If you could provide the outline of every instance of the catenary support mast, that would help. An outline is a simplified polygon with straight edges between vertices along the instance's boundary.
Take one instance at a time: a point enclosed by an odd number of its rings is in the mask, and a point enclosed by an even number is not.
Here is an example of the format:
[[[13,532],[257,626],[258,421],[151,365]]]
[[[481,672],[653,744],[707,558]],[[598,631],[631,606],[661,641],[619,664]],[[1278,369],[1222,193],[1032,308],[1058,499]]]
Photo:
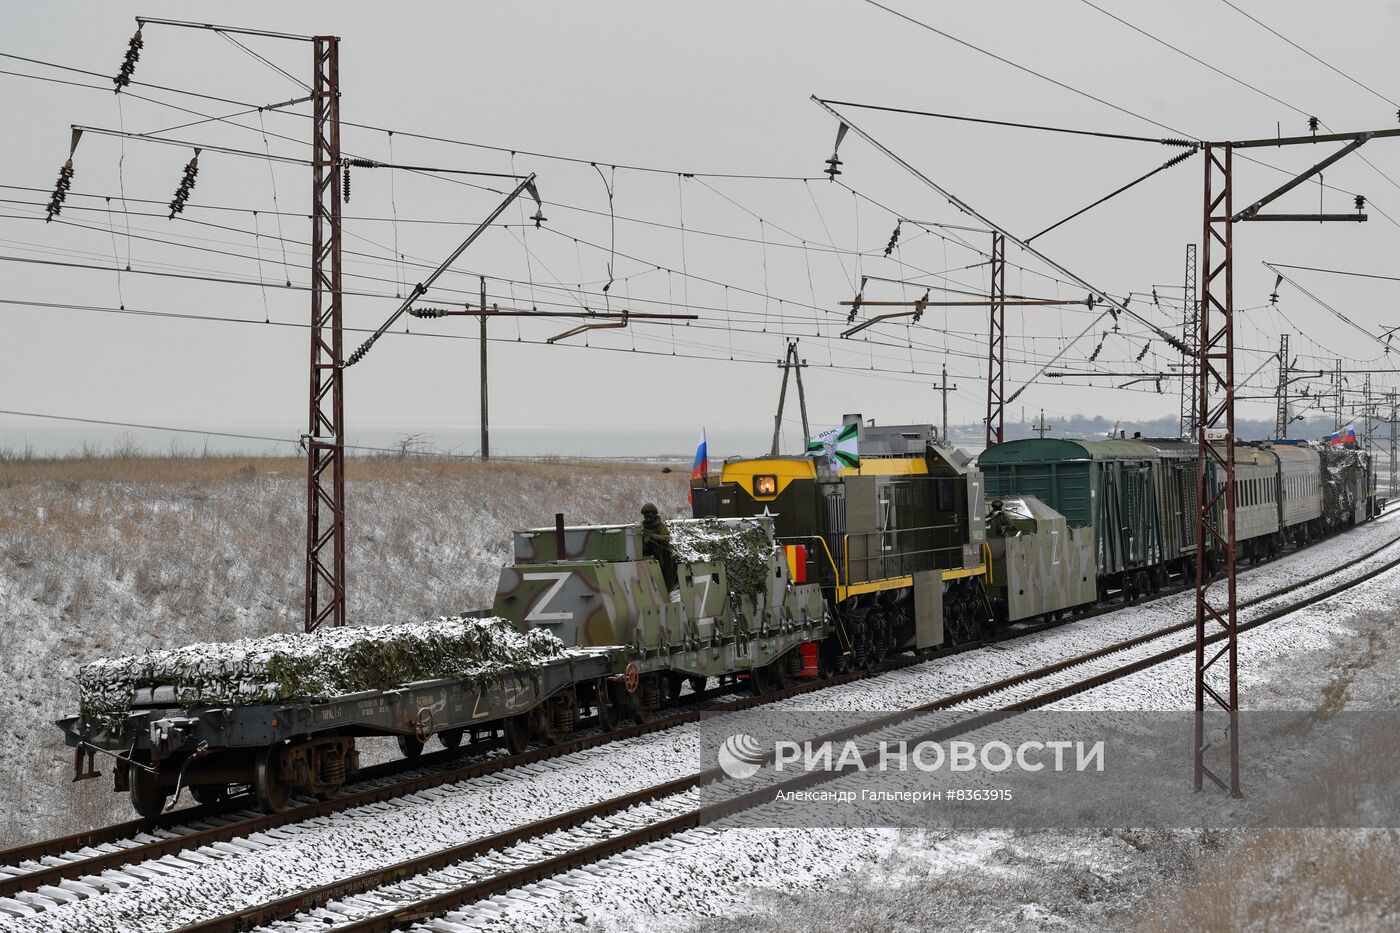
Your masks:
[[[321,35],[313,39],[312,208],[310,372],[308,433],[305,439],[307,454],[307,507],[304,627],[309,632],[325,624],[342,627],[346,622],[346,552],[345,519],[342,268],[341,259],[341,206],[335,178],[341,161],[338,54],[339,38]]]

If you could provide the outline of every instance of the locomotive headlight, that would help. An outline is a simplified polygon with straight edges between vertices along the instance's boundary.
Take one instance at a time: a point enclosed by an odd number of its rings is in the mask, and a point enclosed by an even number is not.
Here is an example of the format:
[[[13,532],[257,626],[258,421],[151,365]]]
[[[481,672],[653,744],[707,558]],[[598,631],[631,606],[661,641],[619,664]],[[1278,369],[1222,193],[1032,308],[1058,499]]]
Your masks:
[[[775,496],[777,493],[777,479],[776,475],[767,474],[763,475],[756,475],[753,479],[753,492],[756,497],[762,497]]]

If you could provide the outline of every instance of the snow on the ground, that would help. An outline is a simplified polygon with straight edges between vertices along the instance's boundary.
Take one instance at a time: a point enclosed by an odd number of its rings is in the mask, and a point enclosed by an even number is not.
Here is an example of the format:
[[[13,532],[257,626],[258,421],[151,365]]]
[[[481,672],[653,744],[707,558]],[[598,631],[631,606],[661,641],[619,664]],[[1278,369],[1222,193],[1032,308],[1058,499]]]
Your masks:
[[[921,928],[1038,929],[1125,922],[1155,886],[1188,882],[1193,867],[1230,842],[1220,833],[1139,830],[946,832],[876,829],[719,828],[722,824],[675,836],[679,849],[656,844],[556,878],[554,884],[528,887],[526,899],[495,899],[448,916],[473,929],[508,931],[569,929],[710,931],[730,928],[737,917],[747,928],[780,930],[819,926],[826,929]],[[1362,629],[1390,625],[1400,607],[1400,571],[1391,571],[1324,602],[1241,635],[1241,689],[1246,709],[1315,709],[1341,676],[1354,703],[1395,709],[1400,676],[1375,658],[1375,643]],[[1114,710],[1190,709],[1194,701],[1190,655],[1057,703],[1055,709]],[[1006,659],[1006,668],[1045,664],[1063,641],[1078,643],[1085,627],[1116,640],[1181,618],[1194,596],[1184,595],[1054,630],[1013,643],[1011,652],[1033,644],[1028,657]],[[1382,521],[1241,578],[1240,599],[1345,564],[1394,535],[1400,523],[1387,514]],[[929,674],[913,669],[860,684],[872,692],[855,701],[849,692],[821,691],[812,698],[823,708],[889,709],[893,706],[846,706],[846,702],[883,702],[893,695],[917,703],[918,687],[906,682],[882,690],[879,685],[909,679],[924,685]],[[1390,658],[1400,661],[1400,639],[1391,639]],[[1268,762],[1255,762],[1255,778],[1268,773]],[[448,930],[448,924],[427,924],[421,930]],[[1395,556],[1390,548],[1370,564]],[[940,663],[966,661],[967,654]]]

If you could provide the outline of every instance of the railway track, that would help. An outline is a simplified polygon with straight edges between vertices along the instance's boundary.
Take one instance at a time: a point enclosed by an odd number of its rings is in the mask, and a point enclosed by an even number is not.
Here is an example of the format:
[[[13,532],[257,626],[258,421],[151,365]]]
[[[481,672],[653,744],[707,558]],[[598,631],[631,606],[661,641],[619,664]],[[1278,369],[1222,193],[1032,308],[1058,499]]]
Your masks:
[[[187,927],[188,931],[242,930],[271,923],[288,930],[313,929],[374,930],[399,929],[644,844],[651,843],[772,799],[771,786],[735,795],[717,768],[672,780],[466,843]],[[1093,672],[1031,695],[1003,702],[987,714],[998,716],[1038,708],[1193,651],[1195,640],[1181,640],[1163,649],[1152,644],[1195,627],[1193,621],[1169,626],[923,704],[889,717],[889,724],[939,710],[956,708],[1030,685],[1042,685],[1078,668],[1093,668]],[[1254,628],[1337,594],[1400,565],[1399,557],[1241,622],[1241,630]],[[1400,540],[1394,538],[1349,563],[1241,602],[1241,609],[1260,605],[1321,582],[1352,566],[1370,560]],[[977,727],[978,717],[957,727],[961,732]],[[879,721],[854,731],[864,733],[880,727]],[[67,899],[82,895],[69,889]]]
[[[820,771],[737,784],[716,767],[430,854],[182,928],[178,933],[225,933],[265,926],[281,933],[334,929],[339,933],[380,933],[432,922],[432,930],[468,929],[477,917],[452,912],[636,848],[655,843],[773,800],[776,785],[792,791],[841,777],[841,773]],[[1009,714],[1033,711],[1195,651],[1194,637],[1160,648],[1151,644],[1195,628],[1193,621],[1171,625],[1045,666],[921,704],[862,725],[809,739],[814,744],[848,739],[901,726],[929,713],[960,708],[1024,686],[1050,681],[1075,668],[1093,667],[1093,672],[1028,696],[1014,699],[932,731],[916,724],[895,739],[943,741],[1004,719]],[[1356,585],[1400,567],[1398,556],[1353,576],[1240,622],[1240,631],[1248,631],[1335,596]],[[1240,603],[1241,609],[1268,603],[1332,577],[1347,568],[1335,568]],[[1384,543],[1350,565],[1364,563],[1398,541]],[[1212,644],[1225,636],[1219,632],[1208,639]]]
[[[0,852],[0,914],[37,912],[58,903],[92,895],[102,888],[100,873],[144,862],[175,860],[180,853],[222,843],[238,849],[242,837],[354,808],[430,791],[434,788],[512,768],[527,767],[549,759],[696,721],[711,710],[694,708],[609,732],[576,737],[549,747],[462,763],[456,752],[437,752],[410,763],[394,762],[366,769],[354,790],[327,801],[311,801],[273,816],[242,809],[198,807],[176,811],[157,821],[135,821]],[[1142,645],[1193,626],[1189,621],[971,690],[939,702],[968,702]],[[871,671],[852,672],[824,681],[810,682],[759,696],[729,697],[723,709],[745,709],[986,646],[990,642],[974,642],[928,654],[896,658]],[[1343,568],[1332,569],[1240,603],[1243,609],[1324,580]],[[1099,606],[1057,623],[1040,624],[1000,636],[996,641],[1113,611],[1121,606]],[[1353,563],[1367,561],[1400,540],[1398,536],[1354,559]],[[713,699],[733,691],[732,686],[705,691],[691,702]],[[1182,587],[1156,594],[1160,599],[1187,588]],[[621,807],[638,805],[640,798]]]

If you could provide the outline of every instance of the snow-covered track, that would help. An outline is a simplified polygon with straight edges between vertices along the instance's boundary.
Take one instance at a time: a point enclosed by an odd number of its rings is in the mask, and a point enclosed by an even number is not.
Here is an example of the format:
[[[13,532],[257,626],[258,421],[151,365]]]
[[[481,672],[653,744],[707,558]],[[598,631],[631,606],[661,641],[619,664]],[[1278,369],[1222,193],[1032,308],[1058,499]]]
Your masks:
[[[396,930],[431,921],[435,930],[469,927],[472,917],[450,913],[481,901],[550,879],[557,875],[706,824],[773,800],[775,780],[736,785],[717,767],[632,792],[436,852],[183,928],[180,933],[223,933],[270,925],[278,933],[324,930],[359,933]],[[1173,625],[829,734],[812,738],[813,745],[895,729],[897,739],[945,741],[1016,713],[1044,708],[1073,695],[1107,684],[1193,651],[1195,639],[1176,639],[1169,647],[1144,653],[1137,649],[1194,628],[1194,620]],[[1387,558],[1357,573],[1348,573],[1400,542],[1394,538],[1353,561],[1242,602],[1240,609],[1276,602],[1289,593],[1315,588],[1238,624],[1245,632],[1342,593],[1354,586],[1400,567],[1400,557]],[[999,696],[1014,687],[1058,682],[1060,673],[1089,665],[1093,672],[1026,697],[1007,698],[931,733],[918,717]],[[839,777],[841,773],[817,771],[781,780],[784,790],[797,789]],[[1346,578],[1323,588],[1316,585],[1341,574]],[[1221,631],[1206,639],[1214,643],[1225,636]]]
[[[412,761],[395,761],[364,770],[355,787],[328,801],[305,799],[292,809],[272,816],[244,809],[252,801],[235,799],[225,809],[200,807],[177,810],[156,821],[137,821],[0,852],[0,914],[17,894],[22,904],[41,911],[49,903],[86,895],[79,880],[122,866],[176,856],[181,852],[219,843],[227,844],[243,836],[553,758],[689,723],[718,707],[703,702],[722,697],[722,710],[742,710],[915,665],[1123,608],[1117,603],[1092,607],[1059,622],[1023,626],[990,639],[892,659],[871,670],[852,672],[755,696],[732,696],[733,687],[721,687],[682,699],[697,707],[608,732],[577,736],[553,746],[459,764],[453,753],[440,752]],[[949,705],[972,703],[1092,663],[1101,669],[1104,660],[1193,626],[1194,622],[1183,622],[936,701]],[[1400,541],[1396,537],[1351,560],[1345,567],[1336,567],[1240,603],[1243,608],[1276,599],[1366,561]],[[1187,590],[1188,586],[1159,591],[1154,600]],[[1091,688],[1078,680],[1074,692]]]

